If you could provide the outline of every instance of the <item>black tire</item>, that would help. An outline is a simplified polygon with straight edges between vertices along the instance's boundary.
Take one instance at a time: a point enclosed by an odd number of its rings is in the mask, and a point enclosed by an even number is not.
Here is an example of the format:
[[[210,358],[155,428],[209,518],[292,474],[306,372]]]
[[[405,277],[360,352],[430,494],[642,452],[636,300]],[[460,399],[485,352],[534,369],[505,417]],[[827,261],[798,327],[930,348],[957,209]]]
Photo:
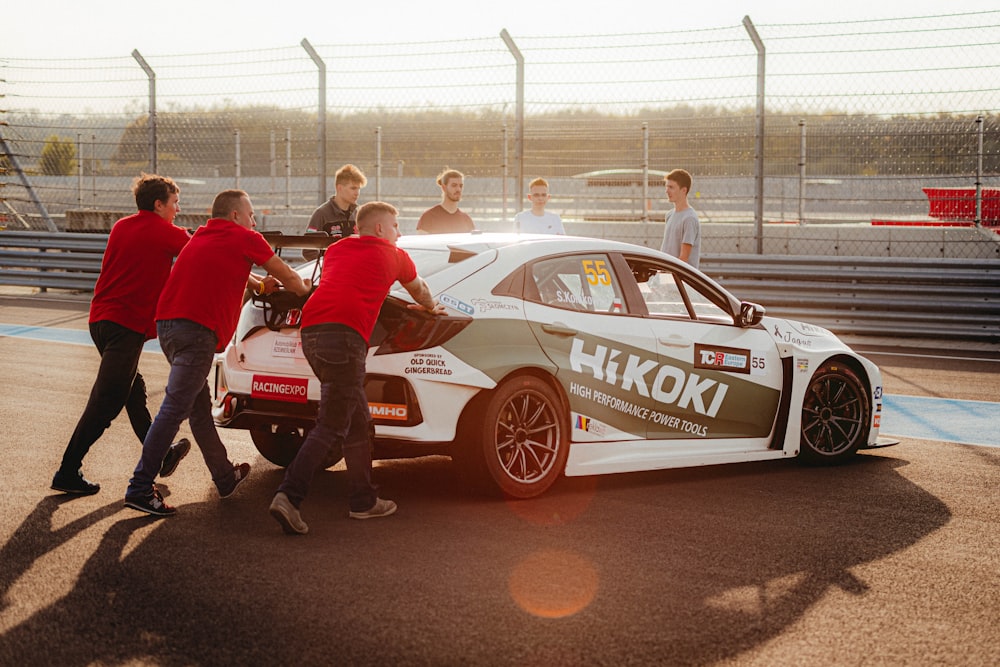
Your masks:
[[[812,377],[803,402],[800,444],[800,457],[808,463],[826,465],[839,464],[853,457],[859,448],[866,443],[870,431],[871,417],[871,406],[869,397],[864,385],[852,369],[839,362],[827,362],[820,367]]]
[[[250,429],[251,438],[259,452],[270,462],[281,467],[285,467],[291,463],[308,434],[310,429],[286,424],[271,424],[257,426]],[[342,458],[341,449],[338,447],[330,450],[325,465],[326,469],[335,466]]]
[[[473,418],[482,418],[469,432],[476,435],[460,445],[468,447],[471,460],[465,467],[476,476],[487,476],[496,488],[506,496],[517,499],[525,499],[538,496],[547,491],[564,471],[569,448],[567,419],[556,389],[535,376],[520,376],[505,381],[490,394],[482,411],[473,411]]]

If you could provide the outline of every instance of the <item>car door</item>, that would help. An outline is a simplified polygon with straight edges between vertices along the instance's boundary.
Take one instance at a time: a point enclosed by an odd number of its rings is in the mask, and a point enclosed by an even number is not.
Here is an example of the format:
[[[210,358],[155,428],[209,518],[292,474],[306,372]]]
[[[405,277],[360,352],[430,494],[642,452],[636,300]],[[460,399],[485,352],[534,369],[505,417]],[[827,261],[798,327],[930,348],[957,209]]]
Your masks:
[[[627,311],[620,280],[607,253],[584,253],[549,257],[525,266],[525,313],[537,341],[558,370],[556,376],[569,400],[572,441],[585,442],[645,439],[646,421],[654,405],[646,381],[650,368],[657,363],[656,341],[646,320]]]
[[[762,327],[741,327],[736,325],[728,298],[699,274],[676,265],[646,257],[626,257],[647,312],[645,320],[651,329],[656,344],[658,371],[652,383],[654,406],[648,422],[647,435],[650,440],[702,442],[706,450],[766,449],[778,414],[784,370],[774,341]]]

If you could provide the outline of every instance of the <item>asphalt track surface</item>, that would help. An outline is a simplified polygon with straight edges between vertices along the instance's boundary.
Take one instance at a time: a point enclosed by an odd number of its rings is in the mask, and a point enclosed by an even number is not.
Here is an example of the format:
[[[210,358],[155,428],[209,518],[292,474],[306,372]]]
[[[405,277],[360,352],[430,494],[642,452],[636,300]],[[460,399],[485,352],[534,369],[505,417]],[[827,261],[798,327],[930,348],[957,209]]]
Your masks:
[[[97,367],[97,354],[86,340],[86,300],[0,294],[0,553],[0,665],[630,665],[1000,665],[1000,417],[1000,355],[996,349],[956,350],[952,344],[911,349],[877,340],[853,343],[883,368],[886,396],[883,429],[901,444],[864,453],[849,465],[824,470],[783,461],[563,480],[540,500],[512,504],[468,494],[444,457],[380,462],[375,474],[384,494],[400,503],[398,515],[378,521],[349,521],[343,469],[321,472],[303,509],[310,535],[286,537],[266,512],[282,471],[259,457],[244,431],[221,432],[234,460],[252,462],[252,475],[232,498],[219,500],[196,451],[165,484],[179,516],[157,520],[122,507],[122,496],[140,447],[123,414],[85,459],[85,473],[104,487],[96,496],[70,499],[47,488],[64,446],[82,409]],[[154,349],[141,360],[154,413],[161,399],[168,365]],[[84,345],[48,338],[81,331]]]

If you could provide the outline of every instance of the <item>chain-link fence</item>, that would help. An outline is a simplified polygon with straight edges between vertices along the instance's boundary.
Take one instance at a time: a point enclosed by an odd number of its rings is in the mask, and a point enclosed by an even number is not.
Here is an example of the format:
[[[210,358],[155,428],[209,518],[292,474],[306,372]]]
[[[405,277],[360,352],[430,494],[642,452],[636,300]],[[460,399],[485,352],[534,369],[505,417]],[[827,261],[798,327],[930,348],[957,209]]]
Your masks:
[[[482,228],[502,228],[521,207],[528,180],[538,175],[550,179],[551,205],[568,223],[661,221],[669,206],[662,190],[662,172],[681,166],[695,175],[692,199],[707,232],[729,225],[788,223],[809,228],[841,226],[918,229],[932,225],[972,226],[986,240],[1000,220],[1000,10],[939,16],[839,23],[753,26],[748,20],[713,29],[675,33],[524,37],[508,35],[429,43],[302,45],[247,52],[158,56],[136,52],[117,58],[71,61],[0,58],[0,133],[0,215],[8,228],[67,228],[67,212],[132,210],[129,182],[139,171],[157,171],[180,181],[184,209],[204,214],[219,189],[241,186],[270,216],[305,216],[333,190],[333,173],[344,162],[357,164],[370,178],[362,199],[386,199],[401,208],[404,227],[441,197],[433,178],[447,165],[467,174],[462,206]]]

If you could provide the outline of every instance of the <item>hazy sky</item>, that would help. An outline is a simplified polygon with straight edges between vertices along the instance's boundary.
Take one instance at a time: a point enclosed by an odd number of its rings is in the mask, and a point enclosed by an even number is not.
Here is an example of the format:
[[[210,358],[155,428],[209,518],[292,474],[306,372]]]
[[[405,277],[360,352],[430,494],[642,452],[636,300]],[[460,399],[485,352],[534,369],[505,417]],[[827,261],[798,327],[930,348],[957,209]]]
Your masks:
[[[304,38],[315,44],[335,44],[340,41],[374,43],[472,39],[494,36],[504,27],[515,37],[678,31],[739,25],[746,14],[757,24],[831,22],[952,14],[996,9],[996,0],[856,0],[780,2],[776,0],[697,0],[679,3],[662,0],[618,0],[611,3],[556,0],[500,0],[496,2],[444,0],[376,0],[345,2],[330,0],[243,0],[234,3],[215,0],[176,0],[151,5],[130,0],[93,0],[86,2],[63,0],[9,0],[0,13],[4,26],[0,47],[0,58],[26,59],[112,57],[128,56],[134,48],[146,55],[173,55],[294,46]]]

